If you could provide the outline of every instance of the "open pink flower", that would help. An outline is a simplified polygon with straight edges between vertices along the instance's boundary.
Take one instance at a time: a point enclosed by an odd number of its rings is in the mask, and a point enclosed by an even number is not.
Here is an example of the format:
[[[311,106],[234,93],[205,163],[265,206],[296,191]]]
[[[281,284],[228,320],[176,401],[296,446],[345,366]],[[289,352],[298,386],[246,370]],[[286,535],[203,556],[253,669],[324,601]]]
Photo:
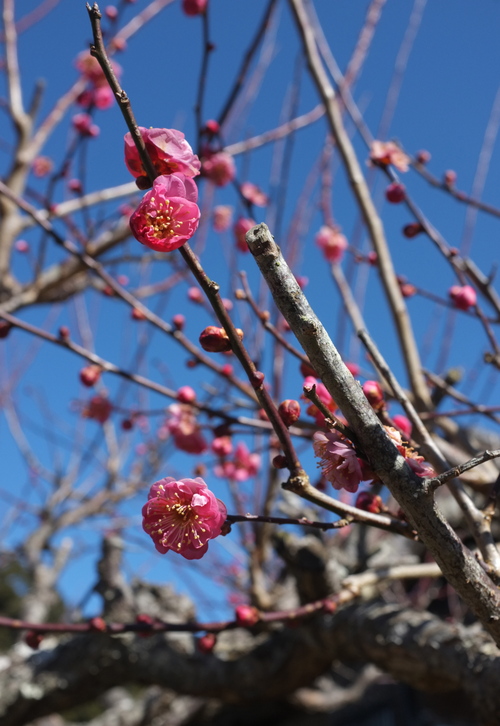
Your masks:
[[[172,436],[176,447],[182,451],[193,454],[201,454],[209,447],[203,435],[201,429],[191,406],[180,403],[175,403],[168,407],[169,416],[165,422],[165,426]]]
[[[362,465],[354,449],[348,440],[335,431],[317,431],[313,437],[313,447],[316,456],[320,458],[319,465],[322,469],[323,475],[337,490],[344,489],[352,493],[356,492],[361,481],[368,477],[364,474]]]
[[[138,127],[154,167],[159,175],[166,175],[181,173],[188,177],[194,177],[198,175],[200,170],[200,161],[185,138],[183,133],[175,129]],[[125,162],[128,169],[134,177],[147,176],[135,144],[129,131],[124,137],[125,145]]]
[[[169,252],[179,248],[196,232],[200,217],[200,211],[196,203],[198,196],[198,192],[195,182],[182,173],[165,176],[160,176],[154,181],[153,189],[147,192],[130,219],[131,230],[138,241],[156,251]]]
[[[321,249],[326,260],[333,263],[340,262],[344,253],[348,246],[347,240],[337,227],[336,229],[328,226],[322,226],[316,235],[315,239],[316,243]]]
[[[243,482],[257,474],[259,470],[261,462],[261,458],[258,454],[249,452],[248,448],[244,442],[239,442],[234,449],[233,459],[224,461],[214,467],[214,473],[219,477],[225,477],[239,482]]]
[[[221,151],[210,155],[202,159],[202,174],[216,185],[220,187],[225,186],[235,178],[236,170],[234,159],[230,154]]]
[[[213,226],[215,231],[220,232],[226,231],[231,226],[232,216],[233,210],[231,206],[223,205],[219,205],[214,208],[213,213]]]
[[[203,478],[177,480],[171,477],[166,477],[152,485],[148,497],[148,501],[142,509],[144,531],[150,535],[158,551],[163,554],[171,550],[190,560],[201,558],[208,551],[208,541],[220,535],[227,515],[226,507],[208,488]]]

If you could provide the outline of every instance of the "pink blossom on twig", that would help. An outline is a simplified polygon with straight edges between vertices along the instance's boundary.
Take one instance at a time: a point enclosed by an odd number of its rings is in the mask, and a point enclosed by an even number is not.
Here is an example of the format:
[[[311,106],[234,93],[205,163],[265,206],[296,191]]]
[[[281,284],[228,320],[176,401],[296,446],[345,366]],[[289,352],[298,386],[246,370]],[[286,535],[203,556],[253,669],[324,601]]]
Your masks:
[[[190,560],[199,559],[208,551],[208,541],[220,535],[227,515],[226,507],[208,488],[203,478],[177,480],[171,477],[165,477],[151,486],[147,502],[142,509],[143,519],[143,528],[152,538],[156,548],[162,555],[171,550]]]

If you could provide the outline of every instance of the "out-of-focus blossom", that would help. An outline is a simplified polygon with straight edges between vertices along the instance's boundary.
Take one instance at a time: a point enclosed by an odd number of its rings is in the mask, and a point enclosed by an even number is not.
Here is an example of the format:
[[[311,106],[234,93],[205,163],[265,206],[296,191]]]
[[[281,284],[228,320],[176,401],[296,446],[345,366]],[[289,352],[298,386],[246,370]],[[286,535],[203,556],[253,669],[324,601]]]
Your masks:
[[[100,366],[93,364],[91,364],[81,369],[79,374],[80,380],[83,385],[87,387],[91,387],[95,385],[100,379],[102,372],[102,370]]]
[[[53,161],[49,157],[43,156],[39,156],[34,159],[32,165],[32,171],[35,176],[41,178],[46,176],[52,171],[53,167]]]
[[[323,475],[337,490],[344,489],[352,493],[356,492],[363,477],[363,470],[359,459],[351,443],[335,431],[317,431],[313,437],[313,446],[315,454],[320,460],[319,465],[322,470]]]
[[[242,627],[250,627],[256,624],[260,619],[260,614],[257,608],[253,606],[247,605],[240,605],[235,608],[235,615],[237,623]]]
[[[26,240],[22,239],[17,239],[14,245],[16,251],[21,253],[25,253],[29,251],[29,244]]]
[[[268,196],[256,185],[251,182],[245,182],[241,184],[241,188],[240,190],[242,195],[246,200],[255,205],[261,207],[265,207],[269,202]]]
[[[168,416],[166,421],[164,427],[172,436],[175,446],[182,451],[193,454],[200,454],[206,451],[208,447],[207,443],[203,435],[192,407],[188,405],[180,403],[174,403],[168,407]]]
[[[425,150],[421,150],[417,152],[415,157],[417,162],[422,165],[426,164],[430,161],[431,157],[431,153],[429,151]]]
[[[329,226],[322,226],[315,237],[316,244],[320,247],[326,260],[333,263],[337,263],[341,261],[344,253],[348,246],[347,238],[342,234],[338,228],[333,228]]]
[[[181,403],[193,403],[196,399],[196,393],[192,387],[186,385],[179,388],[177,392],[177,400]]]
[[[383,510],[384,506],[381,497],[370,492],[360,492],[357,497],[355,502],[355,506],[359,509],[373,513],[379,513]]]
[[[167,477],[153,484],[148,495],[148,501],[142,509],[144,531],[150,535],[158,551],[163,554],[169,551],[175,552],[190,560],[201,558],[208,551],[208,541],[220,535],[227,515],[226,507],[208,488],[202,478],[176,480],[171,477]]]
[[[208,0],[182,0],[182,8],[185,14],[189,16],[196,16],[204,13],[208,4]]]
[[[226,457],[230,455],[233,450],[233,446],[232,441],[230,436],[219,436],[213,439],[211,446],[211,449],[213,453],[220,457]]]
[[[74,115],[72,119],[72,123],[75,129],[83,136],[91,137],[95,137],[99,135],[100,131],[99,127],[93,123],[92,118],[89,114],[83,113]]]
[[[322,382],[317,380],[312,376],[307,376],[304,381],[303,386],[304,389],[311,389],[315,384],[317,397],[332,414],[337,409],[337,405]],[[324,416],[321,412],[315,405],[311,403],[306,410],[307,414],[314,417],[316,423],[320,426],[324,425]],[[309,400],[304,394],[300,397],[309,402]]]
[[[97,59],[91,55],[89,51],[82,51],[77,57],[75,61],[75,65],[78,70],[85,79],[95,86],[99,87],[107,85],[107,80]],[[120,66],[114,61],[110,61],[114,73],[118,78],[121,76],[122,70]]]
[[[109,418],[113,409],[112,405],[108,398],[102,395],[93,396],[83,409],[82,414],[85,418],[89,418],[97,421],[103,425]]]
[[[449,289],[448,293],[455,307],[466,312],[471,307],[475,305],[477,301],[477,296],[474,288],[468,285],[463,286],[455,285]]]
[[[233,457],[229,460],[222,462],[214,467],[214,471],[215,475],[222,478],[226,478],[240,482],[244,481],[256,475],[260,469],[261,459],[260,455],[249,452],[248,448],[244,442],[240,442],[235,446]]]
[[[390,426],[384,426],[384,429],[391,440],[392,440],[398,451],[405,459],[407,463],[418,476],[423,477],[431,477],[435,476],[435,472],[431,465],[426,462],[423,457],[416,452],[412,447],[403,442],[401,432]]]
[[[445,186],[449,187],[453,187],[456,183],[457,175],[456,171],[452,170],[447,170],[444,174],[443,178],[443,182]]]
[[[214,208],[213,215],[213,227],[215,231],[220,232],[226,231],[230,226],[232,221],[232,217],[233,211],[232,207],[227,205],[219,205]]]
[[[200,173],[200,161],[185,138],[183,133],[175,129],[139,127],[147,151],[158,175],[182,174],[186,177],[194,177]],[[127,168],[135,178],[147,176],[132,136],[129,131],[124,137],[125,147],[125,161]]]
[[[246,233],[256,225],[255,221],[249,218],[240,217],[235,223],[233,227],[233,231],[235,238],[236,246],[238,250],[246,254],[249,250],[246,240]]]
[[[383,391],[381,385],[376,381],[368,380],[363,384],[362,388],[365,395],[371,405],[375,410],[379,410],[385,406]]]
[[[393,415],[392,420],[407,439],[410,439],[412,432],[412,425],[410,421],[405,415],[398,414],[394,416]]]
[[[410,157],[402,151],[393,141],[385,142],[374,140],[371,145],[370,152],[370,163],[387,166],[392,165],[400,171],[405,172],[409,170]]]
[[[188,289],[187,293],[188,299],[192,302],[200,303],[203,302],[204,297],[202,291],[198,288],[193,286]]]
[[[203,158],[201,162],[201,169],[202,175],[210,180],[217,186],[222,187],[227,185],[235,178],[236,170],[234,159],[230,154],[221,151]]]
[[[154,182],[153,189],[146,193],[138,207],[130,218],[130,227],[137,240],[151,249],[162,252],[170,252],[180,247],[193,236],[198,226],[200,217],[200,211],[197,204],[198,192],[196,184],[191,178],[180,173],[156,177]]]
[[[345,364],[347,368],[354,377],[355,377],[359,374],[360,368],[358,364],[351,362],[346,362]]]

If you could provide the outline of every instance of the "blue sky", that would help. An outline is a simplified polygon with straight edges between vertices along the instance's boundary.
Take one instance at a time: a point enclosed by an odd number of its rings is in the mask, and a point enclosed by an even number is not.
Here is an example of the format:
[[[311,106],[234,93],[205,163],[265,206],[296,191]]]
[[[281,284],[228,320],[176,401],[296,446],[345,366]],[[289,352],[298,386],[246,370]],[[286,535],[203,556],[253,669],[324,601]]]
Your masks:
[[[428,1],[413,45],[387,138],[397,138],[410,153],[427,148],[433,156],[428,168],[439,178],[447,168],[457,171],[457,187],[470,193],[486,129],[500,82],[500,4],[498,0],[438,2]],[[183,16],[179,2],[174,2],[130,41],[126,52],[115,57],[123,68],[122,81],[140,125],[181,128],[194,145],[194,103],[201,56],[201,21]],[[42,461],[49,465],[59,453],[32,429],[47,426],[47,410],[51,411],[50,429],[71,440],[77,415],[69,402],[85,396],[78,383],[79,360],[69,354],[40,346],[22,333],[2,344],[2,364],[10,376],[25,365],[26,373],[15,394],[31,444]],[[73,61],[92,37],[84,1],[62,0],[53,12],[20,36],[20,61],[26,98],[41,77],[46,84],[40,119],[78,76]],[[321,222],[318,205],[318,182],[306,203],[300,201],[306,180],[323,147],[326,125],[322,119],[297,134],[292,150],[284,148],[291,155],[281,244],[291,235],[290,225],[298,203],[311,209],[310,221],[301,238],[300,263],[295,269],[312,281],[306,291],[334,338],[339,335],[341,308],[328,269],[313,241]],[[225,140],[230,143],[279,126],[293,85],[300,46],[287,4],[281,1],[275,21],[270,63],[253,103],[245,107]],[[211,39],[216,46],[210,60],[203,117],[216,119],[246,47],[267,4],[262,0],[210,0]],[[388,0],[354,94],[372,133],[377,136],[398,54],[415,3]],[[89,293],[83,307],[63,306],[54,320],[46,307],[24,312],[21,317],[53,331],[64,321],[74,326],[77,315],[88,315],[93,330],[95,351],[114,362],[132,365],[134,348],[145,332],[129,324],[128,312],[117,302]],[[398,272],[415,284],[443,297],[455,279],[427,239],[405,240],[400,229],[411,220],[406,209],[383,203],[384,178],[374,174],[374,190]],[[86,187],[89,191],[131,180],[123,163],[123,122],[117,107],[95,114],[101,136],[89,142]],[[317,0],[315,7],[339,67],[345,71],[368,6],[366,0]],[[451,245],[461,246],[467,209],[410,172],[403,180],[414,200]],[[155,332],[141,371],[174,387],[184,384],[199,386],[207,377],[200,371],[188,371],[178,349]],[[405,382],[390,319],[375,272],[371,269],[364,312],[369,330],[387,359]],[[408,302],[418,339],[427,352],[423,364],[432,368],[438,358],[438,343],[444,332],[444,311],[427,300],[414,298]],[[474,372],[488,345],[478,323],[461,315],[448,363]],[[499,261],[498,220],[479,212],[473,231],[472,256],[487,274]],[[334,160],[333,207],[336,220],[352,243],[359,221],[344,174]],[[240,179],[247,178],[273,193],[268,183],[280,151],[268,146],[237,160]],[[12,492],[12,481],[22,481],[23,497],[34,494],[4,421],[0,423],[0,457],[7,465],[3,487]],[[229,242],[209,230],[201,258],[209,275],[221,283],[224,294],[230,290],[225,257]],[[194,339],[210,318],[186,303],[186,283],[156,302],[168,317],[177,312],[188,312],[187,333]],[[130,566],[140,563],[151,576],[179,579],[179,565],[142,557],[147,541],[141,534],[138,517],[134,537],[143,544],[130,543]],[[500,150],[494,145],[482,199],[500,207]],[[474,383],[466,374],[465,390],[482,402],[499,403],[494,376],[489,372]],[[43,151],[59,162],[71,137],[70,113]],[[318,103],[316,91],[302,69],[296,113],[305,113]],[[124,264],[119,271],[130,276],[132,286],[142,279],[159,280],[165,273],[161,267],[145,272]],[[64,586],[77,601],[89,585],[69,567]],[[301,384],[293,364],[288,370],[285,397],[298,397]],[[249,256],[239,256],[236,269],[247,269],[252,284],[256,284],[256,271]],[[234,189],[216,190],[216,202],[237,205]],[[361,354],[355,342],[341,336],[342,351],[347,358]],[[27,260],[17,255],[13,266],[20,279],[28,279]],[[363,165],[368,153],[358,135],[352,138]],[[127,8],[125,22],[148,3],[140,0]],[[94,532],[106,522],[91,525],[80,541],[91,543]],[[0,173],[9,166],[5,142],[0,150]],[[177,473],[193,463],[180,456],[173,464]],[[3,117],[1,136],[9,144],[13,134]],[[235,533],[227,556],[241,556]],[[149,396],[149,407],[165,407],[165,400]],[[32,231],[25,236],[33,247],[39,243],[39,233]],[[138,392],[129,387],[124,398],[131,406]],[[23,13],[37,6],[32,0],[18,5]],[[89,422],[86,436],[100,435],[97,427]],[[88,553],[83,571],[89,573],[94,553]],[[32,185],[42,192],[45,182],[34,180]],[[115,382],[105,379],[111,392],[118,390]],[[271,219],[260,209],[256,221]],[[270,348],[263,363],[270,366]],[[357,241],[363,246],[367,243],[362,234]]]

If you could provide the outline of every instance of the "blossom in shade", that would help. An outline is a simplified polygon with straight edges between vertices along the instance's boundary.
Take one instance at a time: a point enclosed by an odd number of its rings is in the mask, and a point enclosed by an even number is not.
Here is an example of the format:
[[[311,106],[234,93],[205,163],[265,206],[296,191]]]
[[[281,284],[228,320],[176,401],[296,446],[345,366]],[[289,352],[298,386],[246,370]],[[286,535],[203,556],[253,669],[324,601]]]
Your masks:
[[[189,405],[181,403],[176,403],[169,406],[168,411],[169,415],[165,423],[164,427],[171,435],[177,448],[182,451],[193,454],[200,454],[207,450],[208,446],[196,418],[193,408]]]
[[[199,559],[208,551],[208,541],[220,535],[227,515],[226,507],[208,488],[202,478],[176,480],[170,476],[155,483],[150,489],[147,502],[142,509],[144,531],[150,535],[158,551],[163,554],[171,550],[190,560]]]
[[[371,163],[385,166],[392,165],[400,171],[405,173],[409,168],[410,158],[393,142],[383,142],[376,140],[374,140],[371,145],[370,152],[370,161]]]
[[[154,180],[153,189],[147,192],[139,205],[130,218],[130,227],[137,240],[151,249],[162,252],[170,252],[180,247],[193,236],[198,226],[200,217],[200,211],[197,204],[198,192],[196,184],[191,178],[181,173],[161,176]]]
[[[220,232],[226,231],[230,227],[232,220],[232,207],[227,205],[219,205],[214,208],[213,215],[213,227],[215,231]]]
[[[175,129],[138,127],[156,172],[160,175],[167,175],[181,173],[187,177],[194,177],[200,173],[200,161],[185,138],[183,133]],[[125,161],[127,168],[135,178],[148,175],[143,166],[136,146],[129,131],[124,137],[125,147]]]
[[[313,437],[313,446],[315,454],[320,460],[319,465],[322,470],[323,475],[337,490],[344,489],[352,493],[356,492],[361,481],[365,478],[361,463],[351,443],[335,431],[317,431]]]
[[[182,8],[185,14],[189,16],[196,16],[204,13],[208,4],[208,0],[182,0]]]
[[[468,285],[463,286],[455,285],[449,289],[448,293],[455,307],[461,310],[467,311],[471,307],[475,305],[477,301],[477,296],[474,288]]]
[[[202,159],[202,168],[201,166],[202,175],[212,181],[215,185],[220,187],[225,186],[231,182],[235,178],[236,170],[234,159],[230,154],[221,151],[214,154],[210,154]]]
[[[246,200],[255,205],[261,207],[265,207],[269,202],[268,196],[256,185],[251,182],[244,182],[241,186],[240,190],[242,195]]]
[[[246,240],[246,233],[256,225],[255,221],[249,218],[240,217],[235,223],[233,227],[233,231],[235,238],[236,244],[236,248],[240,251],[244,253],[248,252],[249,250]]]
[[[249,452],[248,448],[244,442],[240,442],[235,446],[233,457],[229,460],[224,461],[214,467],[214,472],[216,476],[242,482],[256,475],[260,469],[261,459],[260,455]]]
[[[322,226],[315,237],[316,244],[320,247],[326,260],[333,263],[337,263],[341,261],[344,253],[348,246],[347,238],[342,234],[338,228],[333,228],[329,226]]]

